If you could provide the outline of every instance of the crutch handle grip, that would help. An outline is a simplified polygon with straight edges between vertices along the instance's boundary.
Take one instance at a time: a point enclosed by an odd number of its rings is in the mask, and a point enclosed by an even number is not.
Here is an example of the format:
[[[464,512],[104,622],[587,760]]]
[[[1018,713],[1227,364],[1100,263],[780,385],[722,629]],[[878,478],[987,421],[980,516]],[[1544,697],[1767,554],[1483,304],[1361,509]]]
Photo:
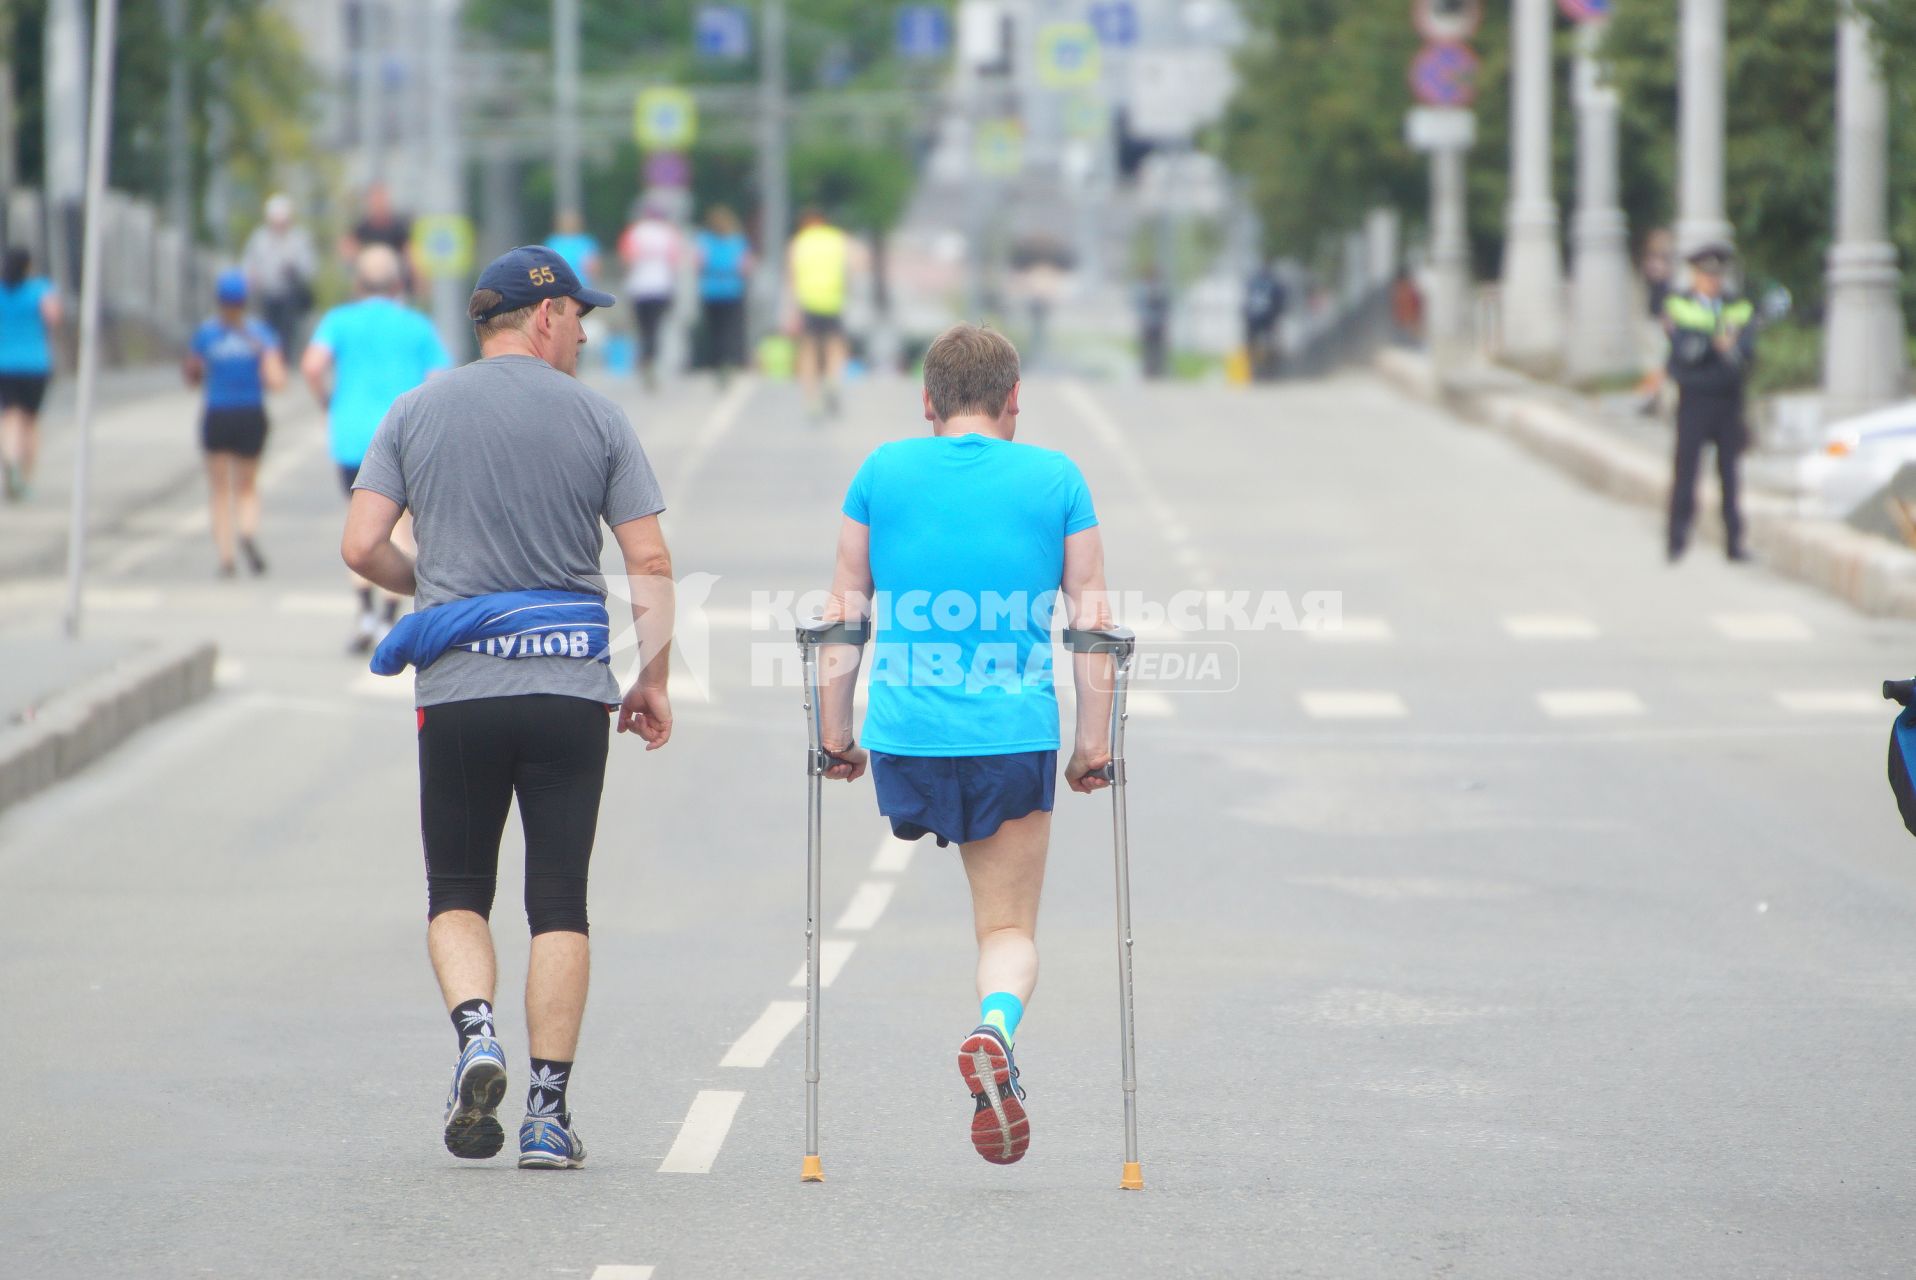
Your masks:
[[[816,621],[797,627],[797,639],[800,645],[849,644],[863,646],[870,638],[870,626],[865,620],[849,620],[836,622]]]
[[[1883,684],[1883,697],[1906,707],[1911,705],[1912,698],[1916,698],[1916,679],[1906,679],[1904,680],[1886,680]]]
[[[1108,653],[1122,657],[1134,650],[1136,643],[1136,633],[1128,627],[1113,627],[1105,629],[1089,629],[1067,628],[1063,635],[1065,645],[1071,652],[1088,653]]]

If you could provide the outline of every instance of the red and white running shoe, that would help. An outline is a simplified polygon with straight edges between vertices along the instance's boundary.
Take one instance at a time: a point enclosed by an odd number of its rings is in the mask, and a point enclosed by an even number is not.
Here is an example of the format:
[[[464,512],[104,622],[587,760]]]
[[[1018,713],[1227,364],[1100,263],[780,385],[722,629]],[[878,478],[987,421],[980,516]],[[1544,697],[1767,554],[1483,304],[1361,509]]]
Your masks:
[[[995,1027],[980,1025],[961,1045],[957,1059],[962,1077],[976,1104],[971,1126],[971,1141],[982,1158],[996,1164],[1012,1164],[1023,1158],[1029,1146],[1031,1125],[1023,1104],[1025,1095],[1009,1044]]]

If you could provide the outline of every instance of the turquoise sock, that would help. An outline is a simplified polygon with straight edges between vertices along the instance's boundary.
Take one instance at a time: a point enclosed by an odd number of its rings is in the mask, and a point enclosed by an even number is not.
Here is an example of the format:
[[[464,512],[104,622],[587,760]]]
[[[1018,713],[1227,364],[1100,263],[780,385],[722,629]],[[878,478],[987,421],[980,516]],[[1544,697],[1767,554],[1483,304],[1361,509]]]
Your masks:
[[[985,997],[981,1003],[981,1023],[996,1028],[1009,1044],[1013,1041],[1024,1010],[1023,1003],[1013,994],[1006,992],[995,992]]]

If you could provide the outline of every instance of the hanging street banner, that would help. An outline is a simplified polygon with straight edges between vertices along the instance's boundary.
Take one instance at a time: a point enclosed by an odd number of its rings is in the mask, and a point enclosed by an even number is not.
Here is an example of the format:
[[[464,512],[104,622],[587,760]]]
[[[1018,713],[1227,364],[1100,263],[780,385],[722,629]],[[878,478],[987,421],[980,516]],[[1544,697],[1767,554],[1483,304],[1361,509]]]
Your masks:
[[[1101,70],[1099,41],[1096,31],[1086,22],[1060,22],[1044,25],[1038,32],[1038,66],[1041,82],[1046,88],[1059,89],[1081,88],[1097,83]]]
[[[691,93],[681,88],[655,87],[642,90],[637,96],[635,107],[635,136],[640,148],[650,151],[682,151],[691,148],[697,133],[696,105]]]
[[[1098,0],[1090,6],[1089,19],[1102,45],[1109,48],[1119,49],[1133,47],[1138,42],[1140,26],[1137,9],[1133,0]]]
[[[951,36],[949,17],[944,8],[934,5],[906,5],[896,12],[894,33],[896,53],[902,58],[929,61],[944,58],[950,50]]]
[[[701,4],[697,10],[694,29],[695,50],[701,58],[717,61],[745,61],[750,55],[752,40],[752,13],[744,7],[724,4]]]

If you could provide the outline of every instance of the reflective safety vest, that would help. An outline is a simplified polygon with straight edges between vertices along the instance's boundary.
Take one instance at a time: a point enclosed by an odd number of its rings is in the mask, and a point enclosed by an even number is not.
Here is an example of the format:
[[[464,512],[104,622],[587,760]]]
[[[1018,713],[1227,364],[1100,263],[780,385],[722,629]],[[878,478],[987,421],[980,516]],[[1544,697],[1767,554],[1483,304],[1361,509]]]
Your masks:
[[[793,238],[790,258],[795,299],[801,310],[818,315],[839,315],[843,310],[846,302],[849,243],[847,234],[836,227],[820,224],[803,229]]]
[[[1681,331],[1706,333],[1713,338],[1727,328],[1742,330],[1748,327],[1754,315],[1754,305],[1745,299],[1719,299],[1717,306],[1693,293],[1677,293],[1667,298],[1665,314],[1675,328]]]

